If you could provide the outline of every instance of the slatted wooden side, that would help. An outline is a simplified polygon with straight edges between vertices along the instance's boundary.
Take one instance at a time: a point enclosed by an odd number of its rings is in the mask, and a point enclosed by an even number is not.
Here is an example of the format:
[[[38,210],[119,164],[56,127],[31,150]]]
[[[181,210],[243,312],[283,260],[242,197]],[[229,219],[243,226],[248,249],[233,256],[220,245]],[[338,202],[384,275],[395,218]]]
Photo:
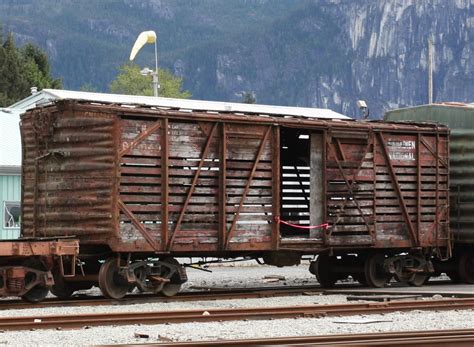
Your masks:
[[[329,136],[327,140],[326,184],[327,198],[327,220],[331,226],[326,242],[330,245],[369,245],[377,247],[405,247],[446,245],[448,230],[448,187],[447,138],[431,134],[369,133],[365,135],[361,134]]]
[[[326,170],[325,174],[326,188],[327,220],[330,225],[330,235],[325,242],[331,245],[369,245],[373,243],[374,225],[374,174],[373,167],[372,138],[366,133],[345,133],[329,134],[326,140]]]
[[[205,123],[170,121],[169,136],[169,232],[174,234],[174,244],[189,244],[197,250],[201,244],[212,244],[216,249],[218,238],[218,201],[219,179],[219,151],[220,141],[217,130],[217,125],[212,123]],[[191,185],[195,179],[195,186]]]
[[[390,169],[384,154],[381,141],[377,141],[376,152],[376,207],[375,216],[377,224],[377,240],[393,243],[410,240],[410,222],[414,231],[419,246],[435,246],[437,238],[441,244],[446,244],[448,211],[448,175],[446,138],[440,138],[437,145],[436,135],[408,135],[384,134],[383,138],[385,143],[401,194],[400,198],[393,179],[390,174]],[[404,214],[404,204],[409,217],[409,222]],[[436,151],[441,159],[436,158]]]
[[[170,119],[167,130],[167,157],[163,151],[163,127],[156,127],[157,119],[141,119],[122,117],[122,151],[120,171],[120,200],[124,203],[120,207],[120,232],[124,242],[142,240],[149,235],[147,242],[158,250],[239,250],[246,243],[252,243],[251,248],[269,248],[272,234],[273,155],[271,126],[249,126],[210,122],[183,121]],[[163,207],[168,213],[168,222],[164,225]],[[162,167],[165,159],[167,175]],[[163,183],[168,190],[165,194]],[[165,228],[166,238],[162,237]],[[225,157],[225,166],[221,161]]]
[[[162,222],[161,215],[161,142],[162,130],[160,126],[135,145],[134,141],[142,134],[154,126],[160,120],[152,119],[138,119],[134,117],[121,117],[121,145],[118,152],[126,151],[120,159],[120,176],[119,197],[126,207],[134,216],[150,233],[156,241],[161,241],[161,226]],[[125,242],[142,239],[143,236],[125,213],[120,208],[120,220],[119,224],[121,237]]]
[[[226,150],[226,177],[225,181],[226,203],[226,241],[229,249],[238,249],[240,243],[250,242],[253,248],[269,247],[271,239],[273,218],[272,213],[272,189],[272,176],[279,174],[273,172],[272,163],[274,152],[272,148],[273,140],[273,134],[270,126],[242,125],[226,124],[227,139]]]

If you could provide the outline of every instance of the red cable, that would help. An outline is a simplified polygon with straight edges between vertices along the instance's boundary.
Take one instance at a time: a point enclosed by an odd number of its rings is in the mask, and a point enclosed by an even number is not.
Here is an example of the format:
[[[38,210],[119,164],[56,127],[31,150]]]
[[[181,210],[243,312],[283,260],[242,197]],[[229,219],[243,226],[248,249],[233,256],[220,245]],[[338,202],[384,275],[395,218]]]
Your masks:
[[[304,229],[311,229],[320,228],[327,229],[329,226],[329,224],[327,223],[315,226],[303,226],[294,224],[284,221],[279,218],[279,216],[276,216],[275,219],[277,223],[279,223],[287,225],[295,228]]]

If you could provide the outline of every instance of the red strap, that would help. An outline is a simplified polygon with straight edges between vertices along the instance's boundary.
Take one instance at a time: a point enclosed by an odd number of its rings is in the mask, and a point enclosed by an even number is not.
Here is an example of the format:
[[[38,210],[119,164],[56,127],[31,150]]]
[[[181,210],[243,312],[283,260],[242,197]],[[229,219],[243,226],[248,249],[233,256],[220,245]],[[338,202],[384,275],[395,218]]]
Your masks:
[[[320,225],[312,226],[305,226],[294,224],[284,221],[279,218],[279,216],[276,216],[275,219],[277,223],[279,223],[287,225],[295,228],[304,229],[313,229],[320,228],[327,229],[329,226],[328,222]]]

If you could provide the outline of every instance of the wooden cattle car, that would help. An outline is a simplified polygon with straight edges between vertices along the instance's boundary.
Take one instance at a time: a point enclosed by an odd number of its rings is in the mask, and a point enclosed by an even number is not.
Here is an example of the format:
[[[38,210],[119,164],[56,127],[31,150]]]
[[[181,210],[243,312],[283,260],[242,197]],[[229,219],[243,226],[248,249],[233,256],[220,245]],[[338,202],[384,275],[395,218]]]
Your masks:
[[[403,124],[335,119],[314,119],[274,113],[261,114],[261,109],[247,105],[245,112],[228,109],[191,110],[184,107],[164,107],[110,103],[106,97],[93,100],[59,100],[51,105],[34,109],[23,115],[21,125],[23,148],[22,218],[24,236],[33,237],[73,236],[79,239],[81,266],[75,278],[57,278],[52,292],[60,296],[69,296],[74,290],[98,283],[105,296],[120,298],[136,285],[142,290],[174,295],[186,279],[185,270],[173,257],[192,256],[232,257],[243,256],[263,258],[266,263],[279,266],[297,264],[304,254],[321,254],[311,268],[322,284],[328,286],[349,275],[373,286],[383,286],[393,273],[401,280],[417,284],[425,280],[432,269],[430,258],[434,255],[448,257],[450,252],[448,192],[448,130],[444,127],[428,124]]]

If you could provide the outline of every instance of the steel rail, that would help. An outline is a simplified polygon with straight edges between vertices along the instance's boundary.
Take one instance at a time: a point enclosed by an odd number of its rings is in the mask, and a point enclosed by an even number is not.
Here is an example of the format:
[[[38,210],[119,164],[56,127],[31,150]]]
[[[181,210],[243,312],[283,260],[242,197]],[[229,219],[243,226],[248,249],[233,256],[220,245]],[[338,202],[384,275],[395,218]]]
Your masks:
[[[166,297],[153,294],[130,294],[120,300],[109,299],[102,296],[95,295],[85,296],[73,296],[69,299],[48,298],[38,303],[31,303],[20,300],[0,300],[0,310],[13,309],[23,309],[57,307],[93,306],[116,305],[124,306],[133,304],[167,302],[180,302],[197,301],[242,299],[289,296],[306,295],[332,295],[336,294],[343,295],[391,295],[396,296],[415,295],[427,297],[431,297],[439,292],[432,289],[429,291],[407,291],[399,292],[392,290],[400,287],[370,289],[351,284],[346,284],[337,289],[326,289],[322,288],[318,285],[284,286],[236,288],[202,288],[198,291],[192,291],[182,292],[172,297]],[[474,297],[474,294],[451,292],[442,292],[442,296],[461,297]],[[446,284],[446,280],[432,283],[433,284]]]
[[[322,294],[326,291],[318,285],[314,286],[305,285],[301,286],[257,288],[218,289],[183,292],[171,297],[160,296],[156,294],[130,294],[120,300],[109,299],[102,296],[74,296],[69,299],[48,298],[38,303],[31,303],[20,300],[4,300],[0,301],[0,310],[11,309],[24,309],[71,306],[125,305],[145,303],[166,302],[206,301],[211,300],[224,300],[273,297],[283,296],[310,295],[317,295]]]
[[[164,302],[178,302],[197,301],[241,299],[271,297],[306,295],[360,295],[364,296],[371,295],[390,295],[397,296],[414,295],[426,297],[431,297],[436,294],[453,297],[474,297],[474,293],[458,292],[440,292],[432,289],[428,291],[406,290],[402,292],[393,290],[401,287],[396,282],[393,287],[379,288],[371,288],[362,287],[358,284],[346,283],[332,289],[325,289],[317,285],[281,286],[255,287],[239,288],[199,287],[199,291],[184,291],[172,297],[166,297],[148,293],[138,294],[129,294],[120,300],[109,299],[99,295],[76,295],[68,299],[48,298],[38,303],[30,303],[22,300],[14,299],[10,299],[0,300],[0,310],[11,309],[29,309],[34,308],[86,306],[119,305],[125,306],[132,304]],[[450,281],[435,281],[429,284],[436,285],[451,283]]]
[[[298,345],[325,346],[329,345],[334,346],[388,346],[392,345],[401,346],[412,346],[416,347],[425,346],[445,346],[454,344],[457,346],[472,346],[474,341],[474,329],[462,329],[458,330],[417,331],[401,332],[390,332],[366,334],[343,334],[331,335],[264,338],[233,340],[205,341],[154,343],[152,345],[180,347],[193,346],[197,347],[204,346],[240,346],[273,345]],[[146,346],[152,344],[137,344],[135,345]]]
[[[409,300],[393,302],[326,305],[315,305],[280,307],[238,308],[167,311],[88,314],[39,316],[17,317],[0,317],[0,330],[48,329],[53,328],[68,329],[89,326],[178,323],[187,322],[203,322],[229,320],[251,320],[293,318],[314,318],[337,315],[376,314],[398,311],[423,310],[437,310],[470,309],[474,308],[474,298],[463,298],[459,299],[453,299],[418,301]]]

